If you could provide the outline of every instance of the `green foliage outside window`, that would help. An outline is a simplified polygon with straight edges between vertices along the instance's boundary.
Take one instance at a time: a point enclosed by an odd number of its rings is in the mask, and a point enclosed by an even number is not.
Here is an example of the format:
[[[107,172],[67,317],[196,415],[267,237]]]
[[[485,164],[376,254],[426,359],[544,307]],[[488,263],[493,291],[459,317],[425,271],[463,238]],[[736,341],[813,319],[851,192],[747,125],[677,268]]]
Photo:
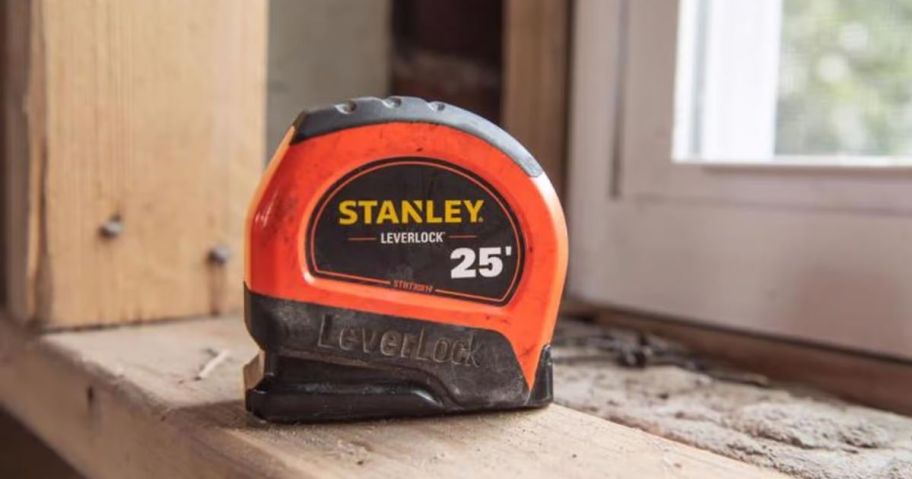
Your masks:
[[[776,153],[780,155],[808,155],[831,154],[876,156],[912,156],[912,0],[783,0],[783,9],[776,144]]]

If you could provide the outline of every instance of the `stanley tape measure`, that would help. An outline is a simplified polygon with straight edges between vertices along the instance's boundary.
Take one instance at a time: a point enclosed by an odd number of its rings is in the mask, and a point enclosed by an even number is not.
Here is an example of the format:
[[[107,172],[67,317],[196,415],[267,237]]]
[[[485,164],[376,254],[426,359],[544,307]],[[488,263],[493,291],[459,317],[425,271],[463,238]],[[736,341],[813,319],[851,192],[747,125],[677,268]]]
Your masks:
[[[532,155],[505,131],[481,117],[454,106],[407,97],[362,98],[300,114],[278,148],[259,187],[248,214],[246,236],[245,320],[262,352],[245,367],[246,407],[259,417],[277,421],[309,421],[419,415],[545,406],[552,400],[551,362],[549,349],[566,274],[567,236],[563,213],[553,187]]]

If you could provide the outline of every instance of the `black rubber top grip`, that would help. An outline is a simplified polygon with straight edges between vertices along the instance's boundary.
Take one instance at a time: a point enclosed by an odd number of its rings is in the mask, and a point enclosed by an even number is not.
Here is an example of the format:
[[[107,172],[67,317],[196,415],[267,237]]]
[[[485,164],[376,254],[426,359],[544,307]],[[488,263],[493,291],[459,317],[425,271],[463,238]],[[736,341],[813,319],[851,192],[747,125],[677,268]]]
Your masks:
[[[493,123],[469,111],[441,102],[429,102],[415,97],[393,96],[385,99],[370,97],[355,98],[346,102],[302,112],[295,121],[296,132],[291,142],[293,144],[311,138],[347,128],[391,122],[408,122],[438,124],[454,128],[481,138],[507,155],[531,177],[539,176],[544,171],[528,150],[505,131]]]

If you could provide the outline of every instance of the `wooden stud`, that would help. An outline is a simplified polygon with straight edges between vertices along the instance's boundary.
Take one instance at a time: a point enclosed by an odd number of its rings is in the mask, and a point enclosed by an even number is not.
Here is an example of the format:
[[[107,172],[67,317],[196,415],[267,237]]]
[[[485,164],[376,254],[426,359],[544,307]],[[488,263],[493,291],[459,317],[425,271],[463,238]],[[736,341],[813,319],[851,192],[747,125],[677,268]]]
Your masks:
[[[530,150],[542,166],[559,193],[563,191],[564,172],[566,159],[567,97],[567,67],[570,54],[569,33],[570,2],[566,0],[507,0],[505,4],[504,31],[504,76],[502,102],[502,117],[505,128]]]
[[[263,164],[267,10],[265,1],[227,0],[182,1],[46,0],[4,2],[7,42],[4,69],[9,79],[4,91],[6,274],[7,309],[16,319],[36,321],[48,327],[66,327],[235,311],[241,304],[243,224],[247,204]],[[214,261],[216,252],[227,253],[226,261]]]

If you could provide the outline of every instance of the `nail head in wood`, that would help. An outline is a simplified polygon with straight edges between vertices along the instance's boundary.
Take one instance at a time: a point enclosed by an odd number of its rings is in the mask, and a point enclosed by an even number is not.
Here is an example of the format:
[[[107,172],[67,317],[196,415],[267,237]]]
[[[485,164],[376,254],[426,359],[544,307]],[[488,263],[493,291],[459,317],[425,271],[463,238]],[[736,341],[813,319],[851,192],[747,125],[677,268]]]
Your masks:
[[[100,226],[99,233],[103,238],[112,239],[120,236],[124,230],[124,225],[120,215],[114,215]]]
[[[230,248],[226,245],[220,245],[222,244],[214,246],[209,252],[208,257],[209,262],[216,265],[223,265],[227,263],[230,259],[232,254]]]

